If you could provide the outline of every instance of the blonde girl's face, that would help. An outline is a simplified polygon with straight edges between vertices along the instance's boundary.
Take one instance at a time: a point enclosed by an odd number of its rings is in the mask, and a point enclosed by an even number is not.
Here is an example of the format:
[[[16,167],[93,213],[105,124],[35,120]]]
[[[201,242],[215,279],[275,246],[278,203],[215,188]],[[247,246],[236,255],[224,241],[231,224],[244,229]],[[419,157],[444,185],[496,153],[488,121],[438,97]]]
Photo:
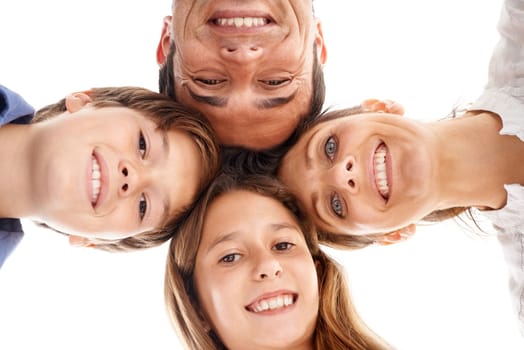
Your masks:
[[[363,113],[335,119],[320,123],[304,134],[283,159],[279,175],[280,179],[295,192],[319,228],[325,231],[358,235],[390,232],[404,227],[420,219],[434,210],[439,198],[439,155],[434,136],[425,124],[396,115],[385,113]]]
[[[228,349],[291,349],[308,345],[311,341],[318,315],[319,299],[316,268],[302,233],[293,216],[282,204],[274,199],[244,190],[238,190],[223,195],[214,200],[206,214],[202,238],[197,254],[194,279],[202,310],[210,325]]]

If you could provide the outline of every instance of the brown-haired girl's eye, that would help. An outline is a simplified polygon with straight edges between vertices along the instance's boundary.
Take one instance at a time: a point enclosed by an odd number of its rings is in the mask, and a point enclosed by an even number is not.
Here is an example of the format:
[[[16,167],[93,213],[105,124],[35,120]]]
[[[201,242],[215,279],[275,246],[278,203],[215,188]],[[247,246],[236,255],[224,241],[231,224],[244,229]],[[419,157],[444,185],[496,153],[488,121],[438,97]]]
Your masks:
[[[232,263],[236,261],[240,258],[240,254],[233,253],[235,254],[230,254],[226,255],[220,259],[220,262],[223,263]]]
[[[295,244],[288,242],[279,242],[273,246],[273,249],[279,251],[286,251],[292,249],[295,245]]]

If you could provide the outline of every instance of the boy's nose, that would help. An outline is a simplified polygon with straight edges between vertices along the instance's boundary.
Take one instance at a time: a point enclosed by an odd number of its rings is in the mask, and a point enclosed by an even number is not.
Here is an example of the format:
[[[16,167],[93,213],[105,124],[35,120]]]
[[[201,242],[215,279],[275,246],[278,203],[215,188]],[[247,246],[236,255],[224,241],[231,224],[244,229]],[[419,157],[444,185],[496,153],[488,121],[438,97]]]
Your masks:
[[[141,169],[137,166],[128,161],[122,161],[119,163],[118,176],[118,191],[119,195],[125,197],[134,194],[142,187],[144,179]]]

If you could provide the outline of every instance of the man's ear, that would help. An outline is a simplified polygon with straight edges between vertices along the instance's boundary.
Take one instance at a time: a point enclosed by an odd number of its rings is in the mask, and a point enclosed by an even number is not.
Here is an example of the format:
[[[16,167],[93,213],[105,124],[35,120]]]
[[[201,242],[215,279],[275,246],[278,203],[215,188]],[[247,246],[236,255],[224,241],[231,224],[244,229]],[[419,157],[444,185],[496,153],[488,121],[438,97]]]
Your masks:
[[[73,113],[81,109],[87,105],[88,103],[92,102],[92,99],[90,95],[90,91],[86,91],[82,92],[79,92],[73,93],[67,96],[66,95],[65,102],[66,108],[68,112]]]
[[[326,48],[324,39],[323,34],[321,22],[319,19],[315,19],[316,23],[316,27],[315,42],[317,50],[318,60],[321,65],[324,65],[327,59],[327,48]]]
[[[167,16],[163,19],[163,23],[160,40],[157,47],[156,54],[157,64],[160,66],[164,65],[166,59],[168,55],[172,39],[171,36],[171,29],[170,31],[171,26],[172,16]]]
[[[94,244],[90,242],[88,238],[83,237],[79,236],[69,235],[69,243],[71,246],[80,247],[92,247],[95,245]]]
[[[380,245],[389,245],[400,242],[405,241],[411,237],[416,233],[416,227],[413,223],[403,228],[383,235],[381,238],[377,239],[377,243]]]
[[[404,115],[404,109],[402,105],[394,101],[390,100],[366,99],[361,104],[362,108],[369,112],[381,112],[400,115],[400,116]]]

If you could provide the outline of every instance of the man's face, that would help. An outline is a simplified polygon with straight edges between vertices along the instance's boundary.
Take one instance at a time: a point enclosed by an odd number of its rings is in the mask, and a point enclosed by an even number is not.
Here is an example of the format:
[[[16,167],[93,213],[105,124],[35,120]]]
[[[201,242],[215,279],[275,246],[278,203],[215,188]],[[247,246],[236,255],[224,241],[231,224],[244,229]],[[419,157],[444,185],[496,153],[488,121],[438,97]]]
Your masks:
[[[175,84],[175,93],[177,100],[204,113],[214,128],[221,143],[231,145],[241,145],[253,148],[267,148],[283,142],[291,133],[296,126],[300,117],[308,112],[312,90],[313,48],[316,43],[320,63],[324,63],[326,54],[319,22],[313,17],[311,0],[175,0],[173,4],[173,16],[166,18],[157,57],[159,64],[163,64],[173,42],[176,48],[173,59]]]

